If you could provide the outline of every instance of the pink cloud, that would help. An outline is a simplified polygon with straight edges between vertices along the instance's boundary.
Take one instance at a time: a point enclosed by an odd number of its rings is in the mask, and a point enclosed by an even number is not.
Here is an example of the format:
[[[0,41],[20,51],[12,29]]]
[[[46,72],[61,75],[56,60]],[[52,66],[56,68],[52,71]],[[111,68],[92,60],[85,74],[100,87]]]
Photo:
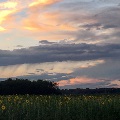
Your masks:
[[[102,80],[97,79],[93,78],[83,77],[75,77],[77,78],[72,78],[68,80],[61,80],[59,83],[58,81],[59,85],[59,86],[72,85],[81,84],[92,83],[96,83],[102,81]]]

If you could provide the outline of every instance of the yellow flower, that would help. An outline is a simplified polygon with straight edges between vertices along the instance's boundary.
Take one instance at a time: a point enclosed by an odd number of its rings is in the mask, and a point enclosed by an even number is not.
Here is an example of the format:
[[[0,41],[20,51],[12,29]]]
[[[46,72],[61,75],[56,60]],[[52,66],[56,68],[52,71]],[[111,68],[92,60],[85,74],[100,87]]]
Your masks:
[[[0,105],[2,102],[2,100],[0,100]]]
[[[40,98],[38,97],[36,97],[36,100]]]
[[[3,110],[5,110],[6,108],[3,104],[1,108]]]
[[[17,96],[15,96],[15,99],[19,99],[19,97]]]
[[[8,101],[11,101],[11,98],[8,98]]]
[[[62,104],[62,102],[59,102],[60,107]]]
[[[21,101],[23,98],[20,98]]]
[[[101,103],[104,105],[104,102]]]
[[[26,100],[26,103],[29,103],[29,100]]]

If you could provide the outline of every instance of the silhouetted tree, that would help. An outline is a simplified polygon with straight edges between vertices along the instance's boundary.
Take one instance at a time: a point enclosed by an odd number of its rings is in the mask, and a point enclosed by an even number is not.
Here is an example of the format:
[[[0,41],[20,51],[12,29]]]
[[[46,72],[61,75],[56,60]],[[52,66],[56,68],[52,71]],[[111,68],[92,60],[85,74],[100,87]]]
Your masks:
[[[10,78],[8,79],[0,82],[0,94],[3,95],[18,94],[39,94],[43,95],[56,94],[61,94],[61,93],[57,85],[57,83],[49,81],[39,80],[35,81],[31,81],[27,79],[19,79],[17,78],[14,80]]]

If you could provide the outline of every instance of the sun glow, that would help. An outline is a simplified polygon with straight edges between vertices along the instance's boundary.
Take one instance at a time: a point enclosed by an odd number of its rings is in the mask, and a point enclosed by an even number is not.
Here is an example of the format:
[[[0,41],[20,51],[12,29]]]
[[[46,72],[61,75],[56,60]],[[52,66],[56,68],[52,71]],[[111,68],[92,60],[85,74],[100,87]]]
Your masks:
[[[12,9],[17,7],[18,3],[13,1],[7,1],[9,2],[4,2],[0,4],[0,8],[3,9]]]
[[[61,0],[36,0],[36,1],[29,4],[29,7],[34,7],[32,6],[41,5],[39,4],[43,5],[47,5],[52,4]]]
[[[6,29],[0,26],[0,31],[5,31]]]

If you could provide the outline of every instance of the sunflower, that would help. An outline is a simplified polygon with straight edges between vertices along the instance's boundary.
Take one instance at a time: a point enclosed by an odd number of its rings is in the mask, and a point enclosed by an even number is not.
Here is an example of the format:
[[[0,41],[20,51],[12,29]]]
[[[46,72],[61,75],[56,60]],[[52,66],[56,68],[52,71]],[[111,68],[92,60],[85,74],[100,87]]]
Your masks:
[[[5,105],[2,105],[1,109],[4,110],[6,109]]]
[[[26,100],[26,103],[29,103],[29,100]]]

